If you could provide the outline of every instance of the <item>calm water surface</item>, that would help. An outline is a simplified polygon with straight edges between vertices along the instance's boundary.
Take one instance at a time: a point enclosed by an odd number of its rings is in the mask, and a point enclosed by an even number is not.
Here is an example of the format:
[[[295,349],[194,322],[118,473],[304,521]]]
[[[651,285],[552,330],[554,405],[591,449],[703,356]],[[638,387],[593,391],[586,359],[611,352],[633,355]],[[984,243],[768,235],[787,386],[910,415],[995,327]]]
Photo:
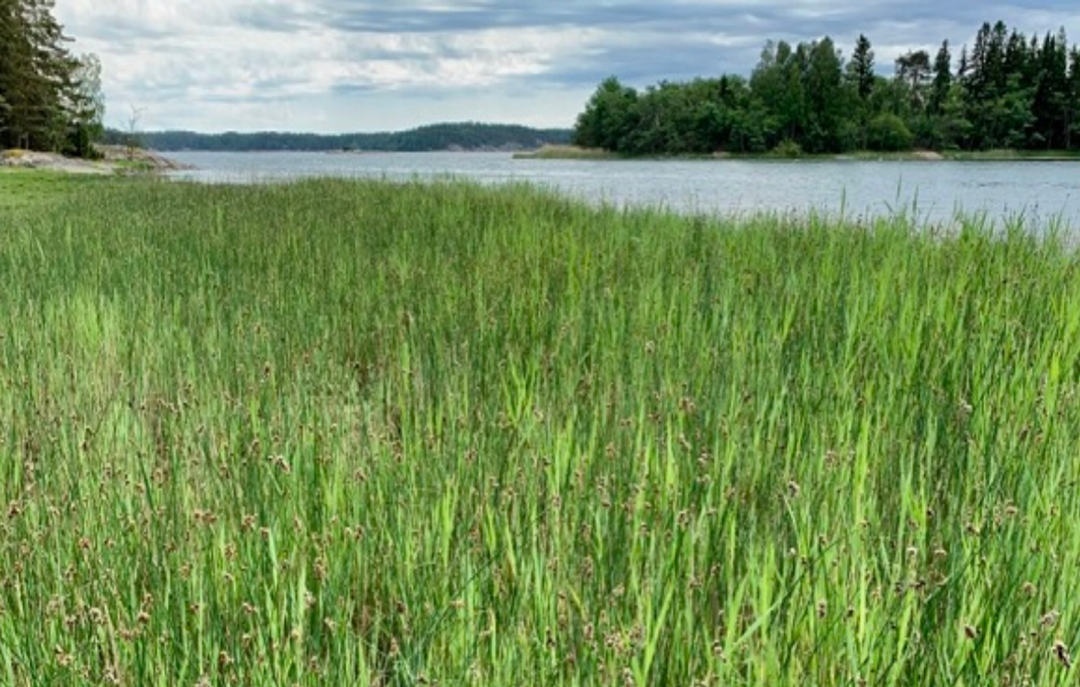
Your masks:
[[[170,157],[196,167],[173,175],[178,178],[214,182],[261,182],[319,176],[385,178],[396,179],[462,177],[486,183],[527,182],[538,184],[593,202],[635,206],[660,206],[682,211],[711,214],[742,215],[763,211],[806,213],[811,210],[850,216],[885,215],[901,209],[927,223],[948,223],[960,213],[984,215],[998,224],[1021,215],[1041,226],[1056,220],[1080,229],[1080,163],[1072,162],[775,161],[756,160],[630,161],[514,160],[508,153],[200,153],[170,153]]]

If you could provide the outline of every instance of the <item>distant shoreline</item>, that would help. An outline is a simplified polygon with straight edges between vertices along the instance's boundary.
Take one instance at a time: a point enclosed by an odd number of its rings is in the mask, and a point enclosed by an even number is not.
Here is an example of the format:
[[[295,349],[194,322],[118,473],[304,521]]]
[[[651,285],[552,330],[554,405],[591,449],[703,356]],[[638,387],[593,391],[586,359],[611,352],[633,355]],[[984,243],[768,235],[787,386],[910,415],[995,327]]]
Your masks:
[[[726,160],[799,161],[903,161],[926,162],[948,161],[959,162],[1080,162],[1080,152],[1058,151],[996,150],[980,151],[948,151],[916,150],[897,152],[858,151],[840,154],[802,154],[794,156],[787,156],[774,153],[741,153],[719,152],[708,155],[626,155],[603,150],[564,145],[548,145],[534,150],[515,153],[513,158],[525,160],[603,160],[610,161],[653,160],[722,161]]]

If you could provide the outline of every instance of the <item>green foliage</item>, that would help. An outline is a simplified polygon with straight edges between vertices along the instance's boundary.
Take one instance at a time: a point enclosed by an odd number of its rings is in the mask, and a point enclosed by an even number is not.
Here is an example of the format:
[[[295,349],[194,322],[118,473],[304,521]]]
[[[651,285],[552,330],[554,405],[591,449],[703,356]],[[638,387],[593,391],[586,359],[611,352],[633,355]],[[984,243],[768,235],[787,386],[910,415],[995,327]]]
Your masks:
[[[636,107],[638,99],[636,90],[623,86],[616,77],[612,76],[603,81],[588,102],[585,109],[578,117],[572,141],[575,145],[585,148],[600,148],[611,151],[621,152],[627,148],[630,133],[635,129],[640,115]]]
[[[84,139],[93,139],[100,131],[103,108],[100,92],[100,65],[92,55],[76,60],[63,45],[69,40],[52,15],[53,0],[0,0],[0,147],[88,153],[92,149]]]
[[[95,127],[84,123],[77,123],[69,131],[65,146],[62,152],[67,155],[88,159],[102,159],[102,154],[94,147],[95,135]]]
[[[685,83],[662,82],[639,92],[610,77],[602,83],[578,119],[574,134],[577,144],[629,155],[706,154],[718,151],[763,152],[789,139],[811,154],[842,152],[857,148],[872,148],[868,135],[873,121],[895,133],[902,132],[884,113],[899,118],[911,135],[911,143],[903,144],[907,136],[880,138],[872,145],[916,145],[940,150],[1027,149],[1080,150],[1080,81],[1077,50],[1068,46],[1064,31],[1029,40],[1000,22],[981,25],[970,53],[965,46],[955,73],[948,41],[943,41],[933,59],[927,49],[912,50],[896,58],[894,79],[876,75],[871,41],[861,33],[847,64],[828,36],[808,43],[767,42],[748,81],[737,75],[695,79]]]
[[[832,41],[827,37],[810,45],[806,72],[803,78],[806,94],[806,132],[803,143],[810,153],[833,153],[842,151],[841,138],[842,123],[852,103],[848,102],[847,93],[842,86],[842,65],[839,54]]]
[[[793,158],[797,158],[802,156],[804,152],[800,144],[790,139],[785,139],[776,145],[772,152],[776,157]]]
[[[859,99],[865,101],[869,98],[875,84],[874,63],[874,54],[869,39],[864,35],[860,33],[850,61],[847,66],[848,78],[853,82]]]
[[[764,216],[730,221],[585,206],[523,186],[325,181],[238,187],[109,181],[48,203],[0,211],[0,495],[0,683],[7,685],[667,685],[1071,685],[1080,670],[1066,659],[1080,651],[1080,533],[1080,278],[1075,250],[1014,225],[999,233],[965,220],[940,231],[916,229],[900,216],[862,224],[815,217]]]
[[[928,109],[931,114],[938,115],[943,111],[952,88],[953,80],[951,69],[951,53],[948,41],[944,40],[934,60],[932,89]]]
[[[883,113],[871,120],[868,126],[868,141],[869,149],[877,151],[893,152],[910,150],[914,142],[914,137],[901,118],[891,113]]]

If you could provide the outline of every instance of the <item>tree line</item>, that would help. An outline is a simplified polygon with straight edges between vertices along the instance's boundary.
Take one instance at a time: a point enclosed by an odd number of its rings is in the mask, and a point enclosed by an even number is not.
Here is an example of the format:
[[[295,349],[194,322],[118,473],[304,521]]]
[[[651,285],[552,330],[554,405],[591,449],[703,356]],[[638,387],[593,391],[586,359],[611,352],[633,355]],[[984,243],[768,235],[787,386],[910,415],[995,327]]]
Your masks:
[[[104,104],[100,88],[101,62],[93,55],[74,56],[65,45],[71,41],[53,16],[54,0],[0,0],[0,148],[19,148],[61,152],[82,156],[94,156],[92,141],[101,133]]]
[[[467,122],[428,125],[402,132],[329,134],[274,132],[205,134],[186,131],[172,131],[137,133],[109,130],[104,140],[109,143],[128,144],[133,136],[141,145],[161,151],[195,150],[204,151],[370,151],[405,152],[457,149],[515,149],[534,148],[544,144],[569,143],[572,133],[569,129],[536,129],[515,125],[487,124]]]
[[[786,42],[767,42],[749,78],[731,74],[682,82],[663,81],[639,91],[610,76],[600,84],[577,119],[572,140],[578,145],[632,155],[736,153],[837,153],[856,150],[899,151],[920,148],[936,150],[984,150],[988,149],[1073,150],[1080,148],[1080,48],[1068,46],[1064,29],[1029,38],[1000,21],[981,25],[971,49],[962,46],[955,71],[952,46],[946,39],[933,56],[926,50],[912,50],[895,59],[892,76],[879,75],[870,39],[860,35],[847,61],[829,37],[793,46]]]

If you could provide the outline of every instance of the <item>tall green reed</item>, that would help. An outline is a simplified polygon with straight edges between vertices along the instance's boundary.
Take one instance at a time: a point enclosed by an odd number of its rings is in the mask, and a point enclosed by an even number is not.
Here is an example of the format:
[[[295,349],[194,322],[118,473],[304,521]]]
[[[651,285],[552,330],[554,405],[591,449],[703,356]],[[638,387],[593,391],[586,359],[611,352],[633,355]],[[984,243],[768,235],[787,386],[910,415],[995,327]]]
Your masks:
[[[795,684],[1069,684],[1077,675],[1068,652],[1078,645],[1074,575],[1080,552],[1077,451],[1080,296],[1075,256],[1063,236],[1033,236],[1018,224],[1002,232],[960,217],[960,231],[935,235],[901,217],[862,222],[767,215],[739,221],[584,206],[526,186],[486,189],[464,183],[319,181],[247,187],[144,183],[91,187],[54,207],[29,207],[0,214],[0,454],[0,677],[9,684]]]

